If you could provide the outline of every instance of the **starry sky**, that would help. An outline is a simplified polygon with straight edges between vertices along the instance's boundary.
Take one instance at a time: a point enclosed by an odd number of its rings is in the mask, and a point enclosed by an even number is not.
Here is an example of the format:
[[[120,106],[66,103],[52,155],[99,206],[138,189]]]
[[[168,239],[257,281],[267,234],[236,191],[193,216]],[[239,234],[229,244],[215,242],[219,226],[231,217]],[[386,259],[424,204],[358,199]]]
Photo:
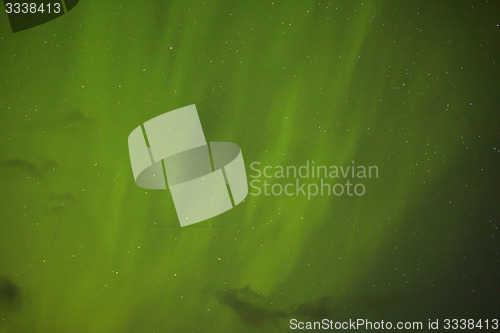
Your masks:
[[[500,4],[495,1],[170,1],[81,1],[74,9],[54,21],[13,34],[5,14],[0,17],[0,332],[288,332],[290,318],[305,320],[364,318],[389,321],[459,318],[497,319],[500,307],[499,153],[500,145]],[[248,196],[244,202],[221,216],[181,229],[169,191],[147,191],[134,185],[126,138],[136,126],[162,113],[195,103],[208,141],[235,141],[241,148],[247,169],[254,160],[266,165],[301,165],[310,160],[322,165],[377,165],[380,177],[366,180],[366,193],[359,197]]]

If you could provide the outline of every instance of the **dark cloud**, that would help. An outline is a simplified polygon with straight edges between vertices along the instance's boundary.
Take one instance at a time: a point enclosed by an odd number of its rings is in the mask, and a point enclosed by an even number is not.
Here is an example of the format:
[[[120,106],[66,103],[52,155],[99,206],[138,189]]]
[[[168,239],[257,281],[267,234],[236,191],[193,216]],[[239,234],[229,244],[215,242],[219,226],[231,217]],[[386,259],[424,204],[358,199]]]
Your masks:
[[[42,177],[43,174],[41,169],[33,163],[30,162],[26,160],[18,159],[8,159],[6,160],[2,160],[0,163],[1,166],[12,168],[16,169],[22,172],[28,173],[30,175],[37,177]]]
[[[240,289],[232,289],[220,292],[216,295],[220,303],[232,309],[244,324],[248,326],[260,326],[271,323],[276,323],[281,318],[286,317],[287,313],[279,310],[272,310],[265,297],[253,291],[248,286]]]
[[[59,213],[69,206],[77,202],[75,194],[70,192],[66,192],[61,194],[57,193],[51,195],[51,198],[53,205],[52,211],[55,213]]]
[[[300,303],[293,305],[287,310],[275,308],[269,299],[246,286],[246,287],[238,289],[231,289],[223,291],[217,293],[217,298],[219,302],[233,310],[244,324],[248,326],[259,326],[270,323],[278,323],[280,319],[303,318],[310,320],[320,320],[326,318],[334,318],[347,308],[358,311],[362,314],[367,311],[377,311],[394,306],[398,305],[403,301],[402,297],[395,295],[364,295],[352,297],[343,297],[325,296],[309,302]]]
[[[72,126],[80,124],[85,125],[91,125],[94,123],[94,119],[90,117],[85,113],[79,110],[74,110],[70,111],[63,116],[62,121],[67,125],[72,125]]]
[[[3,167],[15,169],[21,172],[37,178],[43,178],[47,171],[57,166],[56,162],[49,160],[45,160],[38,162],[40,163],[35,163],[25,159],[11,158],[13,159],[5,159],[0,161],[0,166]]]
[[[6,277],[0,277],[0,309],[9,310],[16,310],[20,307],[22,295],[20,287],[16,284]]]

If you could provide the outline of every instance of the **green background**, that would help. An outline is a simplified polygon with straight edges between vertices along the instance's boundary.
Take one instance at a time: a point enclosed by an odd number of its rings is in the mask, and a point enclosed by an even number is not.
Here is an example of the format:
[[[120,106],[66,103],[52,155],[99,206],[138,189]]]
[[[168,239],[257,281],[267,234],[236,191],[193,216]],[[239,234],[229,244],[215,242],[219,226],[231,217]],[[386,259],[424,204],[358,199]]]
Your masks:
[[[494,1],[118,1],[83,1],[66,15],[35,28],[12,34],[5,14],[0,15],[0,332],[265,332],[288,331],[290,317],[306,320],[363,318],[390,321],[457,318],[498,319],[500,302],[499,273],[499,120],[500,3]],[[146,191],[135,186],[128,157],[127,136],[135,127],[158,114],[195,103],[208,141],[233,141],[241,147],[247,168],[254,160],[266,165],[303,165],[307,160],[326,165],[378,165],[380,178],[367,180],[364,197],[281,197],[251,196],[227,214],[181,229],[168,191]]]

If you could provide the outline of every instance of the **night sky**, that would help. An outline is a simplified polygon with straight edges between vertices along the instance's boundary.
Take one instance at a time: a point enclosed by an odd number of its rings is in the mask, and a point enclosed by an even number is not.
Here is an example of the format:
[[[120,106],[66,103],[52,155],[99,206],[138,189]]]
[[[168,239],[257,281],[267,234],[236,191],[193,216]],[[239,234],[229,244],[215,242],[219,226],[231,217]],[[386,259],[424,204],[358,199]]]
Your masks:
[[[364,319],[394,321],[456,318],[491,319],[500,317],[500,167],[500,1],[485,1],[148,1],[82,0],[71,12],[37,27],[13,34],[5,12],[0,14],[0,332],[287,332],[291,317],[303,321]],[[159,114],[195,103],[207,140],[236,142],[241,148],[248,176],[252,174],[249,164],[299,166],[313,160],[318,165],[377,165],[379,177],[363,180],[367,192],[362,196],[250,196],[227,213],[181,229],[169,191],[143,190],[134,183],[126,139],[134,128]]]

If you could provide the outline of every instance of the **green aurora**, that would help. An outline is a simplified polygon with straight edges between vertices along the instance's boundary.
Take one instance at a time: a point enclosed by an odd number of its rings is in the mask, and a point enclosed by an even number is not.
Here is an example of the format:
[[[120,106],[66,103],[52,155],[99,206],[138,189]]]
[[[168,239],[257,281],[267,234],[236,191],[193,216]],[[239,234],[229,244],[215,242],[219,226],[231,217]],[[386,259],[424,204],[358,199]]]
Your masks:
[[[497,319],[500,311],[499,151],[500,147],[500,3],[496,1],[159,1],[82,0],[73,10],[49,23],[13,34],[5,14],[0,16],[0,332],[287,332],[292,317],[303,321],[361,319],[394,321],[454,318]],[[267,165],[301,165],[314,160],[317,165],[351,165],[378,166],[378,176],[363,180],[367,192],[362,196],[248,196],[244,202],[222,215],[181,229],[169,191],[145,191],[134,184],[126,138],[134,128],[161,113],[195,103],[207,138],[239,144],[249,176],[252,161]]]

